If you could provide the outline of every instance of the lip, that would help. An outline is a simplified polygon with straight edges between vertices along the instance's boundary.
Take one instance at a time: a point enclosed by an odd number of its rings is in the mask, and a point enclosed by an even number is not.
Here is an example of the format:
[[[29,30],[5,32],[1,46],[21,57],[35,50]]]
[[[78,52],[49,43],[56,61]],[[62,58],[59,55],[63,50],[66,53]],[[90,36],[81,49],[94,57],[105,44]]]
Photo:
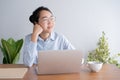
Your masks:
[[[53,27],[46,27],[50,29],[51,28]]]

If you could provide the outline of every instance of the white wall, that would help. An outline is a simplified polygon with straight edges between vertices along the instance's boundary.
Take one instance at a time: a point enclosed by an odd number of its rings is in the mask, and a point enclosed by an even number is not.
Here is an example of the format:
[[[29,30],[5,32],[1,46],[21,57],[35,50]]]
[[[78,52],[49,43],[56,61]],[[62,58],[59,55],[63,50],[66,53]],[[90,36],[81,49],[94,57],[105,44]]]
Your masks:
[[[109,46],[111,53],[112,54],[120,52],[120,35],[119,37],[120,31],[120,0],[0,0],[0,40],[1,38],[8,39],[9,37],[13,37],[15,39],[19,39],[24,38],[24,36],[32,32],[33,25],[29,22],[29,17],[35,9],[39,6],[45,6],[51,9],[56,17],[57,18],[56,22],[55,31],[56,31],[65,35],[77,49],[80,49],[84,54],[88,54],[87,53],[95,48],[96,48],[96,43],[98,42],[98,38],[101,36],[101,32],[104,31],[105,31],[107,38],[108,36]],[[0,52],[0,63],[2,63],[2,52]],[[22,58],[21,56],[20,63],[22,63]]]

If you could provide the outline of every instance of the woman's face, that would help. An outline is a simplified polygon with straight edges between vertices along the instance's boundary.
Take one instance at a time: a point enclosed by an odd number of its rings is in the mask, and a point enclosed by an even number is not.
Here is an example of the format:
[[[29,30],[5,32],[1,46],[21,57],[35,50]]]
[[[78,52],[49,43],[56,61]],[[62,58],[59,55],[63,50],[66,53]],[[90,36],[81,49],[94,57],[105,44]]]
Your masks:
[[[40,16],[38,22],[39,25],[43,28],[43,32],[46,33],[51,33],[53,31],[55,23],[55,17],[48,11],[44,10],[40,12],[39,15]]]

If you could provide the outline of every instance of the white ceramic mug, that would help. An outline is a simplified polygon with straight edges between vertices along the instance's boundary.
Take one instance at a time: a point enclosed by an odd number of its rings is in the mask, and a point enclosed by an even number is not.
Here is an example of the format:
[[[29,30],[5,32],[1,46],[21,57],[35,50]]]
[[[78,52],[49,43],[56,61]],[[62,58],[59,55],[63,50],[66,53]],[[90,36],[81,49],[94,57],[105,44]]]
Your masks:
[[[81,66],[84,62],[84,58],[81,58]]]
[[[99,72],[101,70],[103,63],[101,62],[100,62],[91,61],[87,62],[89,69],[93,72]]]

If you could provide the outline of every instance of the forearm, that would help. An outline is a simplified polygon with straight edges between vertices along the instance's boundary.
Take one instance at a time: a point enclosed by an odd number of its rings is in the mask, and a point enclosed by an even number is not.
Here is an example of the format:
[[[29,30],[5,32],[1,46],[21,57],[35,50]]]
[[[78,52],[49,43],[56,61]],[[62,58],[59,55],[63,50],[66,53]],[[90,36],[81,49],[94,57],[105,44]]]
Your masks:
[[[33,28],[33,32],[31,36],[31,41],[35,43],[37,43],[38,36],[42,33],[43,29],[42,28],[39,24],[35,24]]]
[[[31,37],[31,41],[35,43],[37,43],[38,34],[34,33],[32,33]]]
[[[37,45],[37,44],[32,42],[31,40],[29,43],[25,44],[23,54],[23,61],[25,65],[31,67],[33,65],[35,58],[36,60],[37,52],[37,47],[36,49]]]

